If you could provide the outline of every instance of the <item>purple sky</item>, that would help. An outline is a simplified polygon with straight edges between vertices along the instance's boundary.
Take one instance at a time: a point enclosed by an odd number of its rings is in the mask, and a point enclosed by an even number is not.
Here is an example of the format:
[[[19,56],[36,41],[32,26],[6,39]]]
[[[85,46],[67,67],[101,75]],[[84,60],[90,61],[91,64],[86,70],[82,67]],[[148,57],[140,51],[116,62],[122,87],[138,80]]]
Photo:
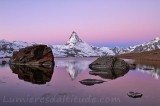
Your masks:
[[[25,41],[30,42],[35,42],[53,44],[64,44],[68,39],[73,30],[76,31],[81,39],[93,45],[104,46],[111,46],[109,47],[118,46],[127,46],[142,43],[150,40],[156,37],[160,37],[160,0],[0,0],[0,39],[5,39],[10,41],[17,40]]]

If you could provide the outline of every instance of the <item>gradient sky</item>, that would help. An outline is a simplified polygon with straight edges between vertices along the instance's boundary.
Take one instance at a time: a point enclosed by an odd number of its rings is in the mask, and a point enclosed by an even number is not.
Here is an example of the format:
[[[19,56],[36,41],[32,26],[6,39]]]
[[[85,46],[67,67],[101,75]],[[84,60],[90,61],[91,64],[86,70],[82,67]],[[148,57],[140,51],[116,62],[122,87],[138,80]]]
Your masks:
[[[53,44],[64,44],[69,38],[72,32],[72,31],[76,31],[81,39],[93,45],[102,46],[110,46],[108,47],[119,46],[124,47],[145,42],[160,36],[160,0],[0,0],[0,39],[5,39],[11,41],[17,40],[31,42],[35,42]]]

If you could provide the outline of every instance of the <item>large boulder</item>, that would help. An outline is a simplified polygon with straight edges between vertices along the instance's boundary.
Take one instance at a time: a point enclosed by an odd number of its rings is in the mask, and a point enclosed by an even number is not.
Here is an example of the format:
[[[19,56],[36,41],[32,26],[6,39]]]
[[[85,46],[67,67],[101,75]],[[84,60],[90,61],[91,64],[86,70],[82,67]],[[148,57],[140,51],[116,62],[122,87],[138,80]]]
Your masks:
[[[103,56],[101,57],[100,57],[90,64],[89,67],[90,68],[93,70],[129,70],[129,64],[127,63],[123,60],[113,56]]]
[[[90,75],[94,75],[99,76],[104,79],[115,79],[119,77],[123,76],[129,71],[129,67],[130,68],[128,63],[127,63],[123,60],[113,56],[104,56],[100,57],[89,65],[89,67],[93,70],[89,72]]]
[[[53,54],[51,48],[47,47],[47,45],[35,45],[31,46],[28,47],[24,48],[23,48],[18,51],[13,52],[13,56],[10,59],[10,64],[26,65],[47,65],[52,66],[54,63],[54,59]]]

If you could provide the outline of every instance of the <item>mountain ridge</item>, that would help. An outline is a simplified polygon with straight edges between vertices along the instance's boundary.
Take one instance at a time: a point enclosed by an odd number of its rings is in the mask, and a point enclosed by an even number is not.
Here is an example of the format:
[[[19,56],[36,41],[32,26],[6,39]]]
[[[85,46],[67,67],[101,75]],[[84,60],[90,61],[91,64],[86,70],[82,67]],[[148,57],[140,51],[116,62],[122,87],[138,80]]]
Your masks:
[[[83,39],[80,39],[77,33],[73,31],[69,38],[69,39],[65,44],[61,45],[48,45],[52,50],[55,57],[91,57],[95,56],[112,55],[116,55],[130,53],[137,53],[147,51],[155,50],[160,49],[160,38],[158,37],[150,41],[137,45],[131,46],[124,48],[117,47],[113,48],[105,47],[98,47],[90,45],[82,40]],[[4,39],[3,39],[1,40],[0,41],[0,57],[10,57],[14,51],[17,51],[22,48],[26,48],[25,47],[37,44],[41,44],[39,43],[29,43],[21,41],[14,41],[10,42]]]

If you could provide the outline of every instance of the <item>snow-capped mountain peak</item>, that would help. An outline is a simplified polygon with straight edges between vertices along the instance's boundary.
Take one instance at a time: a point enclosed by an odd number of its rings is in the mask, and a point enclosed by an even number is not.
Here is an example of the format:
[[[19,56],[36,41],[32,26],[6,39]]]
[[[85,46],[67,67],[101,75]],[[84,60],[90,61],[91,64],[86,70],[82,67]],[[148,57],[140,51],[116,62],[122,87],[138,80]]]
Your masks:
[[[131,46],[130,46],[126,48],[122,48],[118,49],[119,48],[114,48],[113,50],[115,54],[121,54],[133,52],[141,52],[155,50],[160,49],[160,38],[158,37],[156,37],[156,38],[150,41],[146,42],[142,44]],[[118,51],[120,52],[117,52]]]
[[[72,32],[72,33],[69,39],[65,45],[53,45],[51,46],[53,53],[55,57],[70,57],[68,56],[75,57],[88,57],[95,56],[110,55],[114,55],[113,51],[109,48],[105,47],[99,48],[100,47],[95,47],[81,40],[78,36],[76,32]]]
[[[68,41],[67,40],[67,44],[75,44],[81,42],[83,42],[78,36],[76,32],[73,31]]]
[[[149,51],[153,50],[160,49],[160,38],[158,37],[156,37],[156,38],[148,42],[138,45],[137,45],[133,51],[134,52],[140,52]]]

